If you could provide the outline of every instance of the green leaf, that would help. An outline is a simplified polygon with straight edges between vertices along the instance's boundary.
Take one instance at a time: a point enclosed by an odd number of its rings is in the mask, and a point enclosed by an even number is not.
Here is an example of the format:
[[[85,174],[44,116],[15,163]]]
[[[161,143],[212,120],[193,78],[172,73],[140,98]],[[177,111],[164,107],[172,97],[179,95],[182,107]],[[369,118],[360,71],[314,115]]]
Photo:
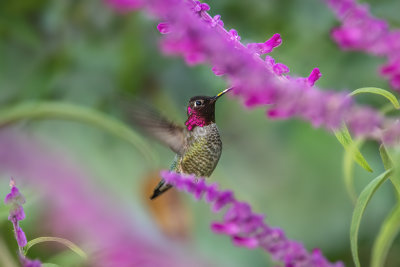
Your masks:
[[[398,196],[398,200],[400,201],[400,166],[399,164],[395,164],[397,165],[394,165],[394,173],[391,178],[391,182],[392,182],[397,192]],[[394,158],[393,162],[397,162],[396,163],[400,162],[400,156],[399,151],[398,151],[393,154],[392,154]]]
[[[384,266],[385,260],[392,244],[395,238],[398,234],[400,230],[400,203],[398,203],[386,218],[381,227],[373,246],[372,252],[371,263],[371,267],[379,267]]]
[[[388,153],[384,145],[382,144],[379,149],[380,154],[385,170],[391,169],[393,166],[393,162]]]
[[[392,173],[392,170],[388,170],[383,173],[371,181],[363,190],[359,196],[356,203],[353,213],[350,229],[350,238],[351,248],[354,264],[355,262],[356,267],[360,267],[360,264],[358,254],[358,243],[357,245],[358,238],[358,234],[361,221],[362,217],[364,213],[365,209],[373,195],[376,191],[389,177]]]
[[[363,93],[368,93],[377,94],[382,96],[388,99],[396,109],[400,109],[400,105],[396,97],[390,92],[386,90],[380,88],[372,87],[363,87],[365,88],[361,88],[354,90],[352,93],[348,94],[352,96]]]
[[[352,155],[354,160],[362,167],[366,170],[370,172],[374,172],[364,157],[359,150],[357,146],[352,139],[352,138],[348,129],[344,123],[342,127],[340,130],[334,131],[335,136],[338,140],[348,152]]]
[[[391,158],[384,145],[382,144],[379,149],[381,158],[383,163],[384,167],[386,170],[391,169],[395,166],[393,165],[393,161]],[[390,179],[396,191],[397,198],[400,202],[400,175],[399,170],[398,168],[394,168],[394,173],[393,174]]]
[[[55,264],[51,263],[42,263],[41,266],[44,267],[59,267],[60,265]]]
[[[353,156],[354,152],[350,149],[346,149],[344,152],[343,161],[343,177],[347,192],[352,200],[352,201],[354,205],[357,199],[357,194],[354,188],[354,181],[353,183],[354,177],[353,173],[354,169],[354,163]],[[355,147],[361,147],[363,143],[363,140],[358,140],[354,142]]]
[[[114,118],[90,108],[62,102],[25,102],[12,107],[5,108],[0,111],[0,128],[12,123],[28,119],[59,119],[77,121],[92,125],[100,128],[120,138],[125,140],[137,148],[149,162],[155,162],[157,158],[152,151],[146,144],[141,137],[137,134],[127,125]]]
[[[45,242],[57,242],[62,244],[66,246],[77,254],[84,259],[88,258],[87,257],[86,253],[75,244],[72,242],[66,239],[55,237],[40,237],[29,241],[25,247],[24,248],[24,255],[26,255],[31,247],[37,244]]]

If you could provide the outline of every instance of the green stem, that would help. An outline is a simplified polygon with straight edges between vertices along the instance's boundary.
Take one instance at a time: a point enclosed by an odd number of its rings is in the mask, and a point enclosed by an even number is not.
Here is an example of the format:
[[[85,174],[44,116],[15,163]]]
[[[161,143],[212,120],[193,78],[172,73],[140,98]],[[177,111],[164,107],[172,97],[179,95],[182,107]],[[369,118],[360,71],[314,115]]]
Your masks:
[[[156,157],[152,151],[144,141],[129,127],[123,123],[109,116],[95,110],[77,105],[60,102],[26,102],[15,106],[6,108],[0,111],[0,127],[23,120],[44,119],[59,119],[76,121],[90,124],[106,131],[120,138],[125,140],[137,148],[143,155],[146,160],[150,163],[156,162]]]
[[[400,109],[400,105],[395,95],[388,91],[380,88],[372,87],[364,87],[355,90],[348,95],[352,96],[363,93],[368,93],[380,95],[386,98],[389,100],[395,109]]]
[[[396,205],[385,219],[381,226],[381,228],[378,234],[376,239],[375,239],[372,251],[371,262],[370,267],[379,267],[384,266],[386,259],[393,242],[398,234],[400,230],[400,204],[398,203]]]

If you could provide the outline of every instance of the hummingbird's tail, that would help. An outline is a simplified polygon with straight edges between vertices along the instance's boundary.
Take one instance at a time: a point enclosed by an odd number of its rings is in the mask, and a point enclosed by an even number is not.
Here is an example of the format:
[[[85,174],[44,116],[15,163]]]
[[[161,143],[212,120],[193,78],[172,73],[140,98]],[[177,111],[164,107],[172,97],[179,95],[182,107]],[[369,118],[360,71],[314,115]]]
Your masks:
[[[171,185],[166,183],[164,179],[162,179],[159,183],[154,190],[153,195],[149,198],[152,200],[159,196],[168,190],[173,186]]]

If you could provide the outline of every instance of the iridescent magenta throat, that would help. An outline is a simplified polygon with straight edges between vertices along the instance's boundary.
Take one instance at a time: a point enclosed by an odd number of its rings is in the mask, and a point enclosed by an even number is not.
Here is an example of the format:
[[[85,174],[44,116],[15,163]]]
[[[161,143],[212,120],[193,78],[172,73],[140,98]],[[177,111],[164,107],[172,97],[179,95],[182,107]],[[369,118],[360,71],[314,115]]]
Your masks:
[[[206,119],[198,114],[193,110],[192,110],[190,106],[189,106],[187,111],[189,116],[185,124],[187,126],[187,130],[191,131],[195,126],[203,127],[203,126],[207,125]]]

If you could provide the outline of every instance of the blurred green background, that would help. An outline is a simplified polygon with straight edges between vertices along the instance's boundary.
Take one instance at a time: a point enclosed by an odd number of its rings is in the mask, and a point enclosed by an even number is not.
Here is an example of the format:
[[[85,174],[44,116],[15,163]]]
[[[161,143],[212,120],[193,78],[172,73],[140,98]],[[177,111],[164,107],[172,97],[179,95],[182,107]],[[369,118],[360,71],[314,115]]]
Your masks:
[[[88,0],[84,1],[20,1],[2,0],[0,4],[0,106],[4,108],[24,101],[51,100],[64,101],[89,107],[123,120],[125,119],[117,98],[124,94],[148,102],[178,122],[184,123],[186,113],[185,106],[191,95],[214,95],[227,85],[222,78],[214,76],[209,66],[187,67],[181,58],[164,57],[157,47],[160,35],[156,28],[158,22],[142,12],[118,14],[101,1]],[[218,182],[222,188],[233,190],[238,198],[252,204],[256,212],[267,214],[267,223],[284,228],[289,238],[304,242],[308,250],[318,246],[331,261],[343,260],[347,266],[352,266],[349,244],[349,227],[353,207],[342,180],[342,160],[343,150],[334,137],[323,129],[316,129],[301,120],[273,121],[266,118],[263,109],[245,110],[237,100],[227,97],[219,102],[216,109],[216,119],[225,145],[220,162],[211,179]],[[208,2],[212,15],[220,14],[227,28],[236,28],[244,42],[263,42],[276,32],[282,34],[283,44],[271,54],[276,60],[289,66],[292,75],[307,76],[314,67],[319,67],[323,75],[316,85],[335,90],[352,90],[366,86],[388,88],[388,84],[377,73],[377,68],[385,60],[361,53],[340,51],[330,38],[330,30],[338,24],[332,13],[321,0],[220,0]],[[96,178],[98,183],[120,194],[121,198],[141,212],[131,215],[151,224],[144,230],[162,235],[143,198],[143,185],[149,171],[169,168],[174,153],[149,139],[145,139],[158,159],[150,164],[133,148],[124,142],[96,128],[73,122],[50,120],[20,123],[12,126],[15,131],[27,133],[69,154]],[[190,196],[183,196],[193,220],[190,224],[192,248],[218,266],[273,266],[265,252],[234,247],[228,237],[214,235],[209,228],[210,222],[220,217],[211,213],[206,204],[194,202]],[[392,188],[387,183],[377,193],[368,207],[360,229],[360,256],[362,265],[368,265],[372,243],[383,219],[394,203]],[[374,170],[373,175],[356,166],[356,186],[357,192],[383,170],[379,157],[377,144],[370,142],[362,149]],[[368,1],[374,15],[387,19],[392,27],[400,27],[400,2],[395,0]],[[15,245],[4,215],[0,222],[0,234],[5,236],[10,251],[14,253]],[[386,266],[400,266],[400,260],[396,253],[400,248],[400,240],[396,239]],[[7,195],[9,174],[0,171],[0,196]],[[386,102],[378,97],[360,97],[359,102],[378,107]],[[35,236],[35,224],[27,222],[22,224],[29,236]],[[50,258],[45,251],[39,251],[34,255],[42,259]]]

